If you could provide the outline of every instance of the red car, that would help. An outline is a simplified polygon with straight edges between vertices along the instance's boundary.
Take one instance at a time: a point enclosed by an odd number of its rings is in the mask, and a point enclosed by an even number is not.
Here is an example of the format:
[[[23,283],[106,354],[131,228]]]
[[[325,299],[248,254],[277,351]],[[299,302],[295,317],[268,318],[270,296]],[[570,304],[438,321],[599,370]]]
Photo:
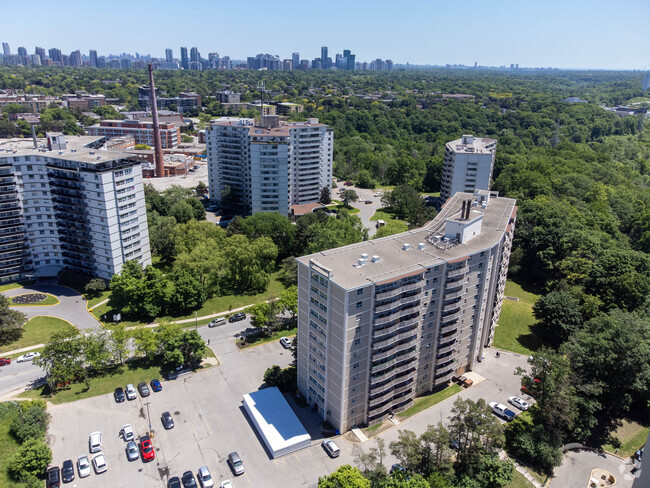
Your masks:
[[[0,358],[0,366],[3,366],[11,364],[11,359],[9,358]]]
[[[144,462],[147,462],[155,459],[155,451],[150,438],[148,435],[140,437],[140,447],[141,457]]]

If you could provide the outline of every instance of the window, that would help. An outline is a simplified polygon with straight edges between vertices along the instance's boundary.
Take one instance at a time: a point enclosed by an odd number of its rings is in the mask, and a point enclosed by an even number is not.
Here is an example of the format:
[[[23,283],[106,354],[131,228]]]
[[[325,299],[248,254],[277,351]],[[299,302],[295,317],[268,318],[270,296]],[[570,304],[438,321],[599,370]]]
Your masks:
[[[358,369],[360,365],[361,364],[357,362],[357,364],[356,362],[353,366],[353,369]]]
[[[358,338],[354,340],[354,345],[360,345],[361,340],[362,339]]]
[[[362,308],[362,302],[358,302],[357,301],[356,306],[357,309]]]
[[[358,289],[357,291],[357,295],[362,295],[363,293],[363,289]]]

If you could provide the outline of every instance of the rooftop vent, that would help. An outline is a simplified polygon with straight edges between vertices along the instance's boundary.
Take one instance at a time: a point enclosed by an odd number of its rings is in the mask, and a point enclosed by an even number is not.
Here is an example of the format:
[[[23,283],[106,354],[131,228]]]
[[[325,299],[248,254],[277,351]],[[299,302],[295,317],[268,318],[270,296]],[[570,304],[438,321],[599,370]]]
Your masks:
[[[411,245],[407,243],[404,243],[402,247],[402,251],[403,250],[407,251],[411,249]]]
[[[425,248],[425,243],[421,242],[419,243],[418,244],[418,250],[424,250]]]
[[[361,259],[367,260],[368,258],[368,254],[366,253],[362,253],[360,256]]]
[[[366,264],[367,260],[368,259],[360,258],[359,257],[357,266],[360,267]]]
[[[376,263],[380,261],[380,257],[377,255],[373,255],[371,261],[371,262]]]
[[[64,151],[59,151],[58,154],[60,155],[64,155]]]

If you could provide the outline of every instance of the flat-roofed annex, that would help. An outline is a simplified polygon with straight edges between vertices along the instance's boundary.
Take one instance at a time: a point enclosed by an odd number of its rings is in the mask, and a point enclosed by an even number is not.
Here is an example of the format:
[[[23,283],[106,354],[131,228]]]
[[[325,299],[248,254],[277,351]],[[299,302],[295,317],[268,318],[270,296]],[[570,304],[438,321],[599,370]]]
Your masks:
[[[331,280],[338,285],[349,290],[373,283],[379,283],[422,270],[429,267],[463,258],[475,252],[492,247],[500,241],[516,209],[515,199],[492,197],[486,207],[473,206],[470,213],[470,220],[479,214],[483,216],[481,233],[466,243],[453,246],[447,249],[442,249],[428,242],[427,238],[432,235],[444,234],[445,222],[449,219],[458,219],[462,208],[462,202],[468,200],[476,201],[476,195],[469,193],[456,193],[445,205],[435,219],[421,228],[383,238],[370,240],[301,257],[297,260],[308,266],[311,261],[331,272]],[[367,254],[368,258],[363,265],[359,266],[360,254]],[[378,262],[373,262],[372,256],[379,256]]]

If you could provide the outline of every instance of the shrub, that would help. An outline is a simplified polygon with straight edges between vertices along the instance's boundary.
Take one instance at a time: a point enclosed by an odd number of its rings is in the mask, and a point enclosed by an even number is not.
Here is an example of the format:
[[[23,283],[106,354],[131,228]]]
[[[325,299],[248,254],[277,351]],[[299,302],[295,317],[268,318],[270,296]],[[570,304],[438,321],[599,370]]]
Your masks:
[[[42,476],[52,459],[52,454],[50,449],[43,441],[35,439],[30,439],[23,445],[18,450],[9,460],[7,464],[7,469],[11,477],[16,480],[20,480],[32,476]]]

